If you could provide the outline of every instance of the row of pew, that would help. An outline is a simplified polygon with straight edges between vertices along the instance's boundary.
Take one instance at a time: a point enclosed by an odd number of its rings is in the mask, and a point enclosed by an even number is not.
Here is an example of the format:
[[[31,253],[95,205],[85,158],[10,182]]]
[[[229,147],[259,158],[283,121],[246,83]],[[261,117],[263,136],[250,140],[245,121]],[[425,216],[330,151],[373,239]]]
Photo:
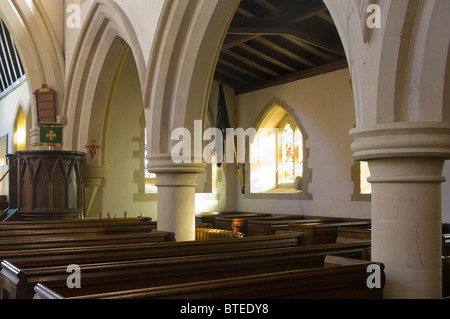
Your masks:
[[[304,236],[304,245],[318,245],[336,243],[354,243],[371,240],[371,224],[370,220],[364,220],[343,218],[325,217],[283,215],[272,216],[269,214],[262,214],[248,213],[238,216],[216,213],[207,213],[197,217],[197,221],[208,222],[210,226],[218,229],[238,231],[243,233],[247,236],[259,236],[292,231],[301,232]],[[444,297],[450,298],[450,225],[442,224],[442,271],[443,285],[442,289]],[[363,260],[371,260],[370,251],[370,247],[363,251]]]
[[[285,229],[278,229],[273,233],[255,236],[241,236],[223,239],[177,242],[175,234],[157,230],[157,223],[148,219],[60,221],[34,222],[12,222],[0,223],[0,257],[2,268],[0,275],[0,298],[73,299],[183,298],[188,299],[224,298],[382,298],[382,289],[369,289],[366,282],[368,276],[367,269],[369,265],[376,264],[383,270],[382,264],[364,260],[363,256],[370,247],[370,240],[364,239],[334,241],[327,243],[318,240],[320,225],[330,224],[351,223],[355,229],[368,229],[371,223],[357,224],[363,221],[336,221],[331,219],[307,218],[299,218],[308,222],[290,225],[315,225],[315,236],[289,226]],[[68,265],[77,264],[81,270],[81,288],[71,288],[67,285]],[[198,216],[197,225],[216,227],[216,216]],[[252,219],[268,217],[270,222],[292,220],[292,216],[267,215],[263,216],[252,215]],[[244,214],[234,213],[232,218],[248,218]],[[231,218],[222,213],[220,218]]]

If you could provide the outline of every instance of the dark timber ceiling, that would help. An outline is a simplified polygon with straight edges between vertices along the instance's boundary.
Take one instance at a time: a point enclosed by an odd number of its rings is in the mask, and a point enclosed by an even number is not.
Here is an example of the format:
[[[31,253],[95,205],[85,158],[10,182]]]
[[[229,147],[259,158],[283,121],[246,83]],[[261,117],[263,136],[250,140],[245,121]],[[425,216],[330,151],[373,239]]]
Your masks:
[[[347,67],[346,59],[340,38],[333,21],[325,5],[322,0],[242,0],[231,24],[224,42],[216,69],[215,78],[234,88],[237,94],[244,93],[317,75]]]

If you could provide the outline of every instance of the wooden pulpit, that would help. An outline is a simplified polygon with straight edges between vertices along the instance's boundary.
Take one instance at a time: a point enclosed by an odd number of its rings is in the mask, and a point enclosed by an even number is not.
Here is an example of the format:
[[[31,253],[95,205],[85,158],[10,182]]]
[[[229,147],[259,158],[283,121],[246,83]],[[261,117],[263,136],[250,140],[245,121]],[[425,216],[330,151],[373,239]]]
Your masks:
[[[18,161],[18,214],[21,220],[43,220],[66,219],[75,219],[79,214],[83,212],[84,201],[83,169],[86,153],[65,151],[25,151],[17,153]]]

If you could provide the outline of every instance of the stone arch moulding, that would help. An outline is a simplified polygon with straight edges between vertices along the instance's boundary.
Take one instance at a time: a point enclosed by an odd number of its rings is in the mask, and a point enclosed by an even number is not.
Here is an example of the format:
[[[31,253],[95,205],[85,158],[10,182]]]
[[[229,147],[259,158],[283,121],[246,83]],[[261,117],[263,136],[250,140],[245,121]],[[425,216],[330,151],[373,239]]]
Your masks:
[[[27,1],[11,0],[11,1],[0,1],[0,15],[11,34],[20,55],[27,78],[30,94],[45,84],[51,87],[57,91],[57,103],[56,105],[58,113],[62,110],[62,105],[65,82],[64,71],[64,59],[62,53],[61,45],[58,41],[50,22],[43,13],[45,10],[39,1]],[[32,120],[33,126],[37,119],[36,112],[32,112]],[[35,108],[34,103],[32,103],[32,108]]]
[[[95,90],[90,89],[97,87],[105,60],[113,41],[118,37],[122,39],[130,46],[137,66],[141,87],[145,73],[145,64],[139,42],[131,23],[118,5],[109,1],[97,1],[92,7],[85,22],[82,27],[73,58],[70,66],[68,78],[67,91],[64,102],[64,113],[68,119],[68,125],[65,131],[73,133],[65,135],[73,138],[65,140],[65,145],[71,149],[84,150],[84,146],[89,139],[88,132],[85,128],[90,121],[95,94]]]
[[[202,120],[207,111],[209,94],[212,83],[214,70],[226,32],[239,3],[235,0],[183,1],[168,0],[165,3],[156,33],[150,58],[144,93],[144,104],[146,108],[146,121],[149,132],[150,157],[163,154],[169,155],[172,144],[170,139],[172,131],[176,128],[183,127],[193,130],[194,120]]]

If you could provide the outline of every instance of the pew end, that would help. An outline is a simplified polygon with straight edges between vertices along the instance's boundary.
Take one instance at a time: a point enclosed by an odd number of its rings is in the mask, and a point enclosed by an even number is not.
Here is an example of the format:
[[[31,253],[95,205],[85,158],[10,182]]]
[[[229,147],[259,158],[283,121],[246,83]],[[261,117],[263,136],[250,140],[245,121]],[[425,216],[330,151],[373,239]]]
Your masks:
[[[23,289],[26,282],[26,277],[24,273],[20,269],[16,267],[12,264],[5,260],[1,264],[2,268],[0,272],[0,299],[18,299],[22,298],[21,293]]]
[[[37,284],[34,288],[35,295],[34,295],[33,299],[42,300],[59,300],[64,299],[63,297],[45,286],[41,284]]]

